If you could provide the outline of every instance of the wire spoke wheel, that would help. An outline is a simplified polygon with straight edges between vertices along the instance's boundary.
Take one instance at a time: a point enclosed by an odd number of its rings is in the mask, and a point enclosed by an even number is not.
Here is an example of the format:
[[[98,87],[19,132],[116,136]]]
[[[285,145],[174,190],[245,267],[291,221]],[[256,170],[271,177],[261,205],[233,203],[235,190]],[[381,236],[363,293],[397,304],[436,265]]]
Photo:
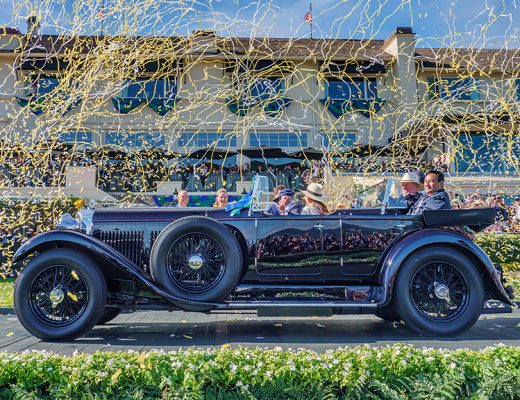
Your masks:
[[[444,262],[435,262],[423,265],[416,271],[411,280],[410,285],[410,294],[413,305],[420,314],[429,320],[436,322],[448,322],[458,317],[467,307],[469,295],[469,285],[464,275],[454,266]]]
[[[46,268],[38,274],[31,282],[29,292],[29,304],[33,312],[37,319],[46,324],[58,327],[68,325],[73,323],[81,317],[87,307],[89,300],[89,291],[87,283],[84,277],[78,270],[66,265],[54,265]]]
[[[224,274],[227,262],[225,253],[221,245],[213,238],[208,235],[201,233],[189,233],[182,236],[173,242],[168,252],[166,260],[168,274],[173,283],[182,289],[192,292],[200,292],[209,290],[218,284]]]

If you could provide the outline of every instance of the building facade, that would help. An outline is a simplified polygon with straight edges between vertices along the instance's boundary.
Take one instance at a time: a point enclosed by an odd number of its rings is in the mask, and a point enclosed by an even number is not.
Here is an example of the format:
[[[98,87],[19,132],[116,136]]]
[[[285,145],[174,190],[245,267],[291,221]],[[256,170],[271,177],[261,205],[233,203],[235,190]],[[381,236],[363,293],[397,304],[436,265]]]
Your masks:
[[[322,149],[331,161],[333,173],[400,173],[405,169],[418,168],[426,163],[444,166],[453,182],[466,192],[477,187],[518,191],[520,167],[519,110],[520,98],[519,51],[513,49],[419,48],[412,28],[398,28],[385,40],[241,38],[218,37],[213,31],[198,31],[187,37],[126,37],[90,36],[74,37],[45,35],[38,32],[35,19],[30,19],[27,34],[5,27],[0,38],[0,126],[4,140],[35,147],[46,142],[78,143],[86,147],[106,145],[137,149],[149,147],[165,148],[187,157],[198,149],[218,148],[231,151],[258,146],[280,147],[288,153],[307,148]],[[224,165],[242,164],[251,160],[231,153],[221,161]],[[357,167],[340,169],[337,165],[346,160],[355,161]]]

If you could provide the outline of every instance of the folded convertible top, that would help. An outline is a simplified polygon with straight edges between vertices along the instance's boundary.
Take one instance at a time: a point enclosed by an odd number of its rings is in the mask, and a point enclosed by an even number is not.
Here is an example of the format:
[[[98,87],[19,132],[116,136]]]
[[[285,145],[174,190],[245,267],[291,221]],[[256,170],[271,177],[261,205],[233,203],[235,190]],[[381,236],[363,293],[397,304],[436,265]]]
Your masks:
[[[423,218],[425,226],[430,227],[457,226],[468,226],[472,229],[477,232],[487,227],[495,222],[495,210],[492,208],[476,208],[472,209],[461,209],[439,210],[426,210],[423,214]]]

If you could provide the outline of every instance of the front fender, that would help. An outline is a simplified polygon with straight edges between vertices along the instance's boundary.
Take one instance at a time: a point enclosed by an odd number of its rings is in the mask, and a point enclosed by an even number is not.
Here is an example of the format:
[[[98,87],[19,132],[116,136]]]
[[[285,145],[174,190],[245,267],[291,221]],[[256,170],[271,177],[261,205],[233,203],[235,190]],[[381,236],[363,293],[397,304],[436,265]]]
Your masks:
[[[199,305],[215,307],[220,304],[215,303],[199,302],[173,296],[159,286],[144,272],[133,262],[103,242],[93,237],[80,232],[69,230],[56,230],[42,233],[25,242],[15,253],[13,259],[13,264],[22,261],[32,253],[39,252],[55,248],[64,248],[71,247],[83,249],[87,254],[94,254],[114,266],[130,274],[133,278],[147,286],[159,295],[172,302],[193,305]]]
[[[378,270],[382,291],[379,295],[378,303],[382,306],[387,305],[391,299],[394,287],[394,283],[400,267],[408,256],[414,252],[424,247],[431,245],[444,245],[457,249],[474,260],[481,267],[481,271],[487,279],[497,300],[499,300],[510,305],[514,305],[507,294],[501,281],[501,275],[485,252],[475,243],[471,240],[455,232],[444,229],[436,228],[425,228],[427,229],[415,230],[404,236],[399,240],[389,249],[385,253],[380,261]]]

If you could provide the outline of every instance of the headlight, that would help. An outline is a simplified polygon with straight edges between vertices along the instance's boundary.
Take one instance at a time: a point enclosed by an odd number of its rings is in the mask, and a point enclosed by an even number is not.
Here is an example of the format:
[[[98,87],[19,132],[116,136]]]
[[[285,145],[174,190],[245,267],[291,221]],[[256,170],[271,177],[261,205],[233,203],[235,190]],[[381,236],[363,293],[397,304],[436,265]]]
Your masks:
[[[68,213],[65,213],[60,216],[58,223],[56,224],[56,228],[59,229],[76,230],[80,230],[81,226],[80,221],[79,221],[74,218]]]
[[[87,209],[82,209],[76,213],[77,218],[72,217],[69,213],[65,213],[60,217],[58,222],[55,227],[58,229],[63,229],[70,230],[83,231],[88,234],[91,234],[93,225],[92,221],[93,217],[94,209],[91,208]]]
[[[78,218],[81,225],[81,228],[84,229],[87,234],[91,234],[93,225],[93,217],[94,211],[93,207],[88,209],[81,209],[81,210],[77,212]]]

